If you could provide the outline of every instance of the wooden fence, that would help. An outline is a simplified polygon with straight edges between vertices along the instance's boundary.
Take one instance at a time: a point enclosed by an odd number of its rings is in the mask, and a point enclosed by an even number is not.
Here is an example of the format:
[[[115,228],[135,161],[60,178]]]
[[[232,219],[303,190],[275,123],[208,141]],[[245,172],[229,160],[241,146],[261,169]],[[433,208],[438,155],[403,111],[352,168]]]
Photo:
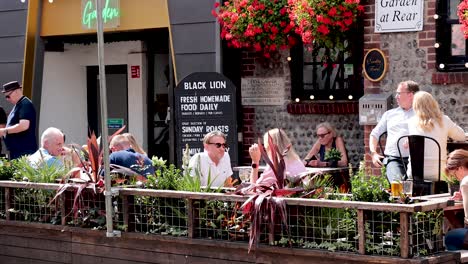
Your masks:
[[[446,200],[432,200],[409,204],[373,203],[333,200],[286,198],[288,227],[277,223],[272,234],[268,233],[267,223],[263,224],[258,246],[248,253],[248,233],[250,226],[249,220],[244,217],[238,208],[248,197],[218,193],[200,193],[124,188],[115,189],[113,193],[114,227],[122,231],[121,237],[107,238],[103,218],[105,212],[103,196],[86,189],[77,211],[73,209],[75,187],[71,187],[55,202],[49,203],[59,185],[13,182],[0,182],[0,218],[4,219],[0,228],[0,257],[13,263],[78,263],[89,261],[96,263],[126,263],[131,260],[137,263],[195,263],[199,262],[228,263],[276,263],[287,258],[289,263],[332,263],[339,259],[347,263],[421,263],[429,261],[433,263],[459,263],[459,254],[444,252],[442,228],[443,216],[442,209],[449,204]]]

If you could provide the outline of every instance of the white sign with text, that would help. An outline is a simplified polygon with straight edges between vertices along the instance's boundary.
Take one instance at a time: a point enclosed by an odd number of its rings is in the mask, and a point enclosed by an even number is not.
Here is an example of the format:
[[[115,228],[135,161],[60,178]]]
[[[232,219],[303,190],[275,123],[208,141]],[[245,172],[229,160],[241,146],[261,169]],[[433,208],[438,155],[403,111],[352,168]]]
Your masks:
[[[270,78],[242,78],[241,83],[242,105],[283,105],[284,101],[284,78],[278,77],[274,77]]]
[[[424,7],[424,0],[375,0],[375,33],[397,32],[420,31],[423,29]]]

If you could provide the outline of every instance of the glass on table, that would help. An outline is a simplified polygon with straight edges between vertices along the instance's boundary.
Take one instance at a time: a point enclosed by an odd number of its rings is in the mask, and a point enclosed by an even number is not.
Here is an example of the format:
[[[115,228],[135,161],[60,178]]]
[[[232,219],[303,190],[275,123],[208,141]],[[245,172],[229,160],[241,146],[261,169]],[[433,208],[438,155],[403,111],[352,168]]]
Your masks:
[[[240,178],[242,182],[249,182],[250,180],[251,170],[253,169],[249,168],[243,168],[239,169],[239,178]]]
[[[413,181],[411,180],[404,180],[406,181],[402,181],[403,194],[408,197],[411,197],[413,192]]]
[[[401,181],[392,181],[391,184],[391,196],[394,197],[400,197],[403,192],[403,188],[402,183]]]

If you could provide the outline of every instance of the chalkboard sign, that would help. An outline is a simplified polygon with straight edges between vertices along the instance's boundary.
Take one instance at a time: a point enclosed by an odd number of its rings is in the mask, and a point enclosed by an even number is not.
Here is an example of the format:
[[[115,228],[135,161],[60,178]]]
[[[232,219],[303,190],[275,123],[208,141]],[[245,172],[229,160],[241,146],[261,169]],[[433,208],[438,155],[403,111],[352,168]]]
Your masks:
[[[364,58],[363,66],[364,72],[365,77],[374,82],[380,81],[384,77],[387,70],[387,62],[384,54],[381,50],[377,49],[370,49],[366,54]]]
[[[237,140],[236,105],[236,89],[233,83],[223,75],[215,72],[200,72],[191,74],[182,80],[177,86],[174,92],[175,97],[176,131],[176,145],[177,161],[178,165],[182,165],[182,159],[183,151],[188,143],[192,157],[196,153],[204,151],[203,144],[203,138],[206,133],[216,130],[220,131],[227,135],[228,151],[233,165],[237,165]]]

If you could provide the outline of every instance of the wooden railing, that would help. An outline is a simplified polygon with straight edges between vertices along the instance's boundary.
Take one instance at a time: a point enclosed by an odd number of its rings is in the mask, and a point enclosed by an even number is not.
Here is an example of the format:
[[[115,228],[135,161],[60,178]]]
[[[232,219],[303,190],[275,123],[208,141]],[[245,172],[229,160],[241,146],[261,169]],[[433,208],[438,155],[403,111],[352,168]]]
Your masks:
[[[288,212],[288,235],[284,226],[278,222],[273,235],[268,234],[266,226],[262,227],[263,238],[260,244],[291,246],[291,236],[293,246],[303,248],[324,249],[362,254],[397,256],[403,258],[428,255],[432,255],[444,250],[441,225],[443,218],[442,209],[452,204],[445,199],[433,199],[412,204],[380,203],[316,199],[284,198]],[[242,217],[239,207],[249,197],[220,193],[201,193],[130,188],[113,188],[114,197],[115,225],[125,231],[184,236],[188,239],[213,239],[248,242],[249,220]],[[102,194],[93,195],[91,189],[86,189],[85,204],[79,212],[73,210],[73,193],[77,187],[69,187],[56,202],[49,203],[59,186],[55,184],[29,183],[6,181],[0,181],[0,216],[7,221],[27,221],[49,223],[55,219],[55,224],[81,226],[86,226],[86,221],[92,220],[98,223],[99,214],[92,216],[91,211],[105,211]]]

